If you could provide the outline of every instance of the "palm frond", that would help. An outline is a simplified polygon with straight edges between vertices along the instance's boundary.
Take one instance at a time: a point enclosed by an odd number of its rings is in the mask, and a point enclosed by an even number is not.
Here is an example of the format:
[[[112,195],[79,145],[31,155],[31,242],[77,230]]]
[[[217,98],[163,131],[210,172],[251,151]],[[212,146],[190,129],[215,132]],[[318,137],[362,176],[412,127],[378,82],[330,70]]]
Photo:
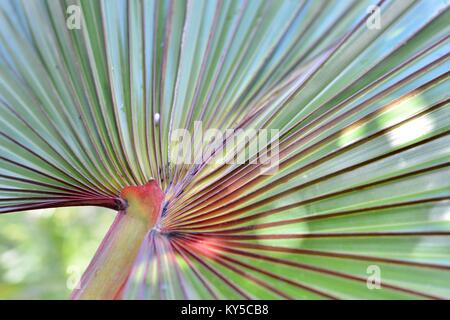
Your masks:
[[[128,186],[143,185],[155,178],[166,194],[159,225],[146,233],[123,291],[123,298],[199,299],[204,298],[334,299],[339,298],[450,298],[450,224],[449,220],[450,108],[450,4],[442,0],[412,1],[310,1],[120,1],[14,1],[0,3],[0,213],[61,206],[94,205],[124,211],[121,191]],[[194,162],[173,163],[173,136],[178,128],[193,132],[200,121],[205,129],[232,130],[219,141],[198,141]],[[254,137],[234,148],[228,148],[239,130],[279,130],[279,136],[257,147]],[[78,5],[82,13],[81,29],[67,28],[67,6]],[[381,271],[381,288],[372,290],[367,285],[368,272],[374,265]],[[270,169],[261,162],[261,150],[277,143],[278,152],[269,154]],[[380,10],[380,28],[368,27],[373,4]],[[244,163],[217,161],[241,156],[249,160]]]

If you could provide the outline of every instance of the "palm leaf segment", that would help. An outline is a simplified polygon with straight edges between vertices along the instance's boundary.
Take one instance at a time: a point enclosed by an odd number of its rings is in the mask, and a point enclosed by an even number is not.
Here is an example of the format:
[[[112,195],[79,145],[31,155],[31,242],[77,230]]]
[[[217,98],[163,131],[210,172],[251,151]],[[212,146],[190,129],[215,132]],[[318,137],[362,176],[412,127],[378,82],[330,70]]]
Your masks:
[[[449,1],[133,1],[2,1],[0,9],[0,213],[61,206],[98,205],[121,210],[120,192],[127,186],[142,185],[154,177],[166,194],[159,226],[147,233],[122,293],[128,298],[450,298],[449,147],[450,16]],[[258,164],[215,163],[216,153],[197,164],[174,165],[170,160],[171,136],[177,127],[193,131],[196,121],[201,121],[205,129],[279,129],[279,164],[275,173],[266,174]],[[65,24],[69,5],[78,5],[82,12],[81,29],[71,30]],[[366,282],[370,268],[379,268],[382,288],[370,290]],[[248,153],[254,139],[226,153],[227,157],[247,153],[250,159],[258,159],[259,153]],[[380,27],[369,28],[370,5],[379,5]],[[225,148],[233,134],[222,141],[219,148]]]

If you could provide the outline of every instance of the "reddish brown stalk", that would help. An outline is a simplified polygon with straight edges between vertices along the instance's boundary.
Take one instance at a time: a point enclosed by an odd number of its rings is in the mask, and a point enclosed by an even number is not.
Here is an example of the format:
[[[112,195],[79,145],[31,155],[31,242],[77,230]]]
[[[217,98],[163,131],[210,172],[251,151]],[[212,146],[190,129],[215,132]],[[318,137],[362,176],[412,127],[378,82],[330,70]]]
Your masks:
[[[93,259],[82,278],[80,284],[80,288],[75,290],[72,295],[72,299],[116,299],[121,297],[121,293],[132,268],[134,261],[138,254],[141,244],[149,230],[153,228],[158,221],[161,211],[161,205],[164,198],[164,195],[156,181],[153,180],[142,186],[134,186],[126,187],[121,193],[121,197],[127,204],[126,210],[120,211]]]

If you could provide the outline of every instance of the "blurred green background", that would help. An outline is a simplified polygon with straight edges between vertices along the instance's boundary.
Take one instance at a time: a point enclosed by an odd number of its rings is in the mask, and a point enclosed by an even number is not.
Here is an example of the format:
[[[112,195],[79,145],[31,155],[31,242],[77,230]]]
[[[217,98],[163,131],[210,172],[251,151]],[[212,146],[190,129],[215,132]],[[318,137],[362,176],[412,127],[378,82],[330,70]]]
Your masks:
[[[110,210],[91,207],[79,207],[77,208],[68,208],[50,209],[0,215],[0,299],[67,299],[84,271],[113,220],[116,213]]]

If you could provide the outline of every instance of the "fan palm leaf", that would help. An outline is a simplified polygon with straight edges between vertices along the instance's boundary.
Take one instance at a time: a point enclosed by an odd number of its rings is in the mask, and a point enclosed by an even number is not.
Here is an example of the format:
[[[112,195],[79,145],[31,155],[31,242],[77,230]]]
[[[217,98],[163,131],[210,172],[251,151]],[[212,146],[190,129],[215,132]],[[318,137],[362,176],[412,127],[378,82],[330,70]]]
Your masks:
[[[450,298],[450,172],[450,101],[450,5],[448,1],[369,1],[257,1],[167,1],[13,0],[0,3],[0,213],[55,207],[96,205],[118,211],[116,219],[81,281],[81,289],[73,293],[75,298],[203,299],[216,298],[323,299],[374,298],[397,299]],[[220,141],[196,139],[191,162],[184,155],[173,157],[174,136],[178,128],[193,132],[199,127],[227,132]],[[238,130],[265,130],[272,133],[262,146],[255,137],[239,139]],[[68,28],[69,8],[80,9],[80,28]],[[374,288],[368,282],[374,269],[381,277],[380,287]],[[157,220],[134,220],[145,209]],[[227,160],[241,156],[248,160],[239,164]]]

